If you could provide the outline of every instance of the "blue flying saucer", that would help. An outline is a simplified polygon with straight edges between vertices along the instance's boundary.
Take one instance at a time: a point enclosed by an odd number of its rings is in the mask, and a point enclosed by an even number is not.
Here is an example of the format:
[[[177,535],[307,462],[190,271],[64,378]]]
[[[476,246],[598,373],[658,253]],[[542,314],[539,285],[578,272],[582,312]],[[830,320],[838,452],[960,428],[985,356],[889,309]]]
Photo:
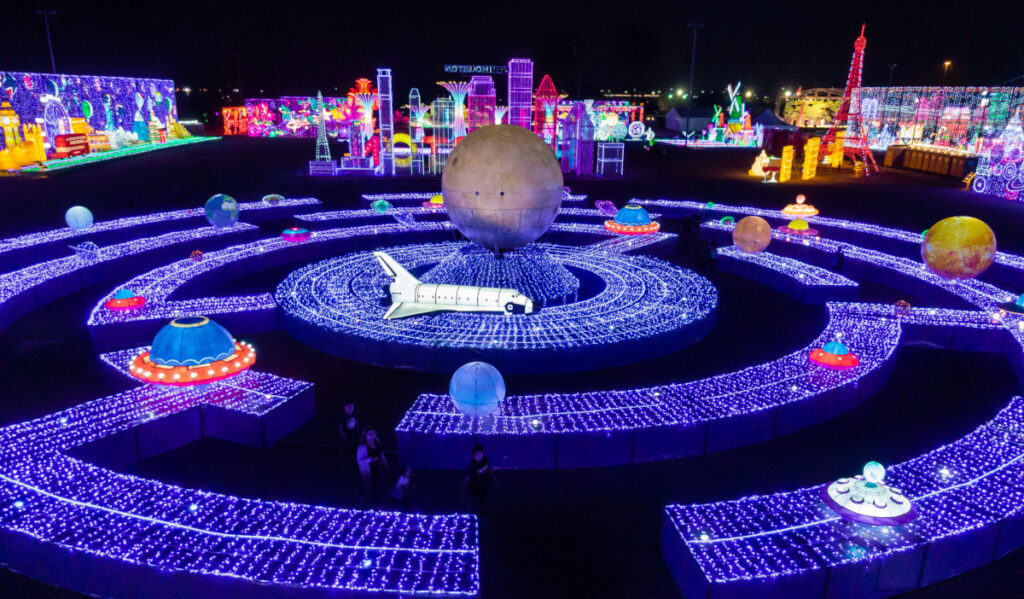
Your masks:
[[[166,366],[199,366],[226,359],[236,353],[236,347],[232,336],[225,328],[204,316],[192,316],[173,320],[159,331],[155,337],[149,354],[151,362]]]

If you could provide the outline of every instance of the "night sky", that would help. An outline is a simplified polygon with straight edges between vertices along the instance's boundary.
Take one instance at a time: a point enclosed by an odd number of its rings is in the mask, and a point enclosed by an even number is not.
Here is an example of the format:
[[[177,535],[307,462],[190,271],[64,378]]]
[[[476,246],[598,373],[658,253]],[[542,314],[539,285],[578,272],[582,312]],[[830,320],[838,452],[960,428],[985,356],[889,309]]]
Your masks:
[[[212,3],[80,0],[43,3],[58,12],[51,23],[58,72],[171,77],[179,86],[236,88],[240,69],[242,93],[247,97],[310,94],[321,88],[328,96],[336,86],[343,93],[357,76],[373,77],[378,66],[391,66],[399,100],[415,84],[427,99],[442,93],[435,81],[454,78],[441,70],[444,64],[505,64],[510,57],[529,57],[535,60],[535,85],[543,73],[550,73],[559,91],[593,97],[602,89],[649,91],[687,85],[691,50],[690,21],[706,24],[698,35],[696,89],[720,89],[739,79],[758,95],[773,95],[781,88],[843,86],[860,22],[868,23],[864,85],[887,85],[891,64],[896,62],[893,84],[940,84],[943,60],[953,61],[946,82],[958,85],[1024,84],[1024,20],[1010,2],[944,2],[870,3],[851,1],[725,3],[699,2],[538,2],[425,0],[407,3],[338,1],[313,3],[285,0],[269,3],[220,1]],[[43,19],[33,11],[42,3],[26,0],[5,3],[0,22],[0,70],[50,70]],[[497,83],[499,102],[505,102],[505,83]]]

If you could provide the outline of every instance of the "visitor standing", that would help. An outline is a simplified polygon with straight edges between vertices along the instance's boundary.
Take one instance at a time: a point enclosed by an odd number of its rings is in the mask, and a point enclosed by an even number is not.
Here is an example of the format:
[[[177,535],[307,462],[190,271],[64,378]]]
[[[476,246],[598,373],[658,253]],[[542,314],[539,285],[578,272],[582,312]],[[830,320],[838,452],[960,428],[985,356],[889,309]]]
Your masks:
[[[360,439],[360,429],[358,416],[357,416],[354,402],[348,401],[343,407],[343,412],[338,426],[339,434],[341,437],[346,451],[352,451]]]
[[[411,484],[412,470],[410,466],[404,465],[400,469],[400,474],[390,494],[393,499],[400,502],[404,501]]]
[[[383,475],[384,469],[387,465],[382,446],[373,429],[367,429],[362,435],[356,454],[356,458],[360,473],[363,494],[372,502],[376,501]]]
[[[467,468],[467,473],[464,483],[468,488],[473,510],[479,516],[488,494],[489,488],[494,481],[493,471],[481,445],[477,444],[473,449],[472,458]]]

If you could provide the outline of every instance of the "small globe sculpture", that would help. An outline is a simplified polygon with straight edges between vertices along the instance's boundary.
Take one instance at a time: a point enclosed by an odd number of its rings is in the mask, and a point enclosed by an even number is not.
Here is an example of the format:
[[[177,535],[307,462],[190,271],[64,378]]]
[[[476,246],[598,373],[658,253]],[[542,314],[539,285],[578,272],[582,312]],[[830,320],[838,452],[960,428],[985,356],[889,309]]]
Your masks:
[[[928,229],[921,246],[921,258],[931,271],[947,279],[962,280],[974,278],[982,273],[993,263],[997,249],[995,235],[989,226],[979,219],[967,216],[956,216],[943,219]]]
[[[458,410],[467,416],[476,417],[481,417],[489,415],[496,411],[505,396],[505,384],[501,375],[495,367],[487,363],[478,361],[465,364],[455,371],[452,377],[449,388],[449,394]]]
[[[747,216],[740,220],[735,226],[732,233],[732,237],[735,244],[740,250],[746,253],[758,253],[764,250],[769,244],[771,240],[771,227],[765,219],[757,216]]]
[[[221,229],[233,226],[238,220],[238,204],[233,198],[224,194],[216,194],[209,199],[205,205],[205,216],[209,223],[216,229]]]
[[[74,231],[81,231],[91,227],[94,221],[93,215],[89,209],[83,206],[75,205],[68,209],[65,214],[65,222]]]
[[[372,209],[379,214],[383,214],[392,208],[392,204],[385,200],[381,199],[374,201],[371,205]]]
[[[524,128],[511,125],[493,125],[474,130],[455,146],[446,163],[442,176],[442,192],[450,221],[463,235],[479,245],[496,252],[524,246],[538,239],[551,225],[558,213],[562,199],[563,177],[559,164],[550,148],[535,134]]]
[[[278,194],[269,194],[262,197],[262,202],[269,206],[278,206],[285,198]]]

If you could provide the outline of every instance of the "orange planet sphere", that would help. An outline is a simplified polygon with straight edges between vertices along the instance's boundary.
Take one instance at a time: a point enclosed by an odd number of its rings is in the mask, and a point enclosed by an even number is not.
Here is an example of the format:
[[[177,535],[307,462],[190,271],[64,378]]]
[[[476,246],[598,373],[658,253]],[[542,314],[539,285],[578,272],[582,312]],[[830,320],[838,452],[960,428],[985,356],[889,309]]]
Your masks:
[[[735,226],[733,230],[732,237],[735,244],[742,251],[746,253],[757,253],[763,251],[769,244],[771,240],[771,228],[768,222],[763,218],[756,216],[747,216],[740,220]]]
[[[929,269],[942,277],[960,280],[974,278],[983,272],[993,263],[997,247],[994,233],[987,224],[976,218],[965,216],[957,216],[943,219],[930,228],[924,238],[921,248],[922,259]]]

